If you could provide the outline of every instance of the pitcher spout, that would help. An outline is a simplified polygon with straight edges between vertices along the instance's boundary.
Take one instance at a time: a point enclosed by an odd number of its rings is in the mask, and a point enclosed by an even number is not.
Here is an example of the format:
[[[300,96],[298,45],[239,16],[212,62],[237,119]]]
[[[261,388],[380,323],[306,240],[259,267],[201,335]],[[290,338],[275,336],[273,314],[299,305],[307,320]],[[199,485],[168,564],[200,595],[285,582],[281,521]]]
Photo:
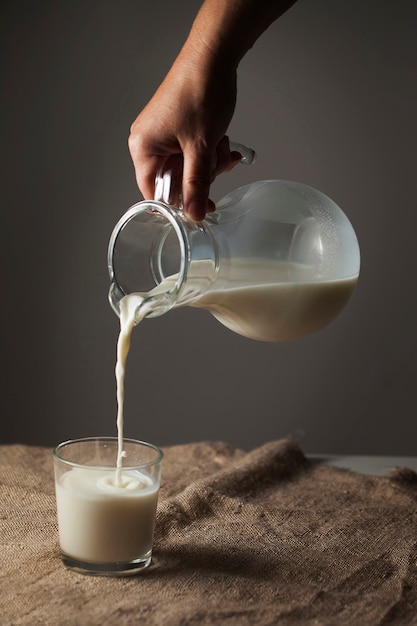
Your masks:
[[[122,314],[123,302],[128,308],[128,314],[134,321],[136,326],[140,321],[146,317],[156,317],[166,313],[176,304],[176,297],[175,288],[174,290],[167,280],[166,284],[157,286],[150,293],[132,293],[127,295],[123,293],[115,282],[111,284],[109,292],[109,301],[112,308],[120,318]]]

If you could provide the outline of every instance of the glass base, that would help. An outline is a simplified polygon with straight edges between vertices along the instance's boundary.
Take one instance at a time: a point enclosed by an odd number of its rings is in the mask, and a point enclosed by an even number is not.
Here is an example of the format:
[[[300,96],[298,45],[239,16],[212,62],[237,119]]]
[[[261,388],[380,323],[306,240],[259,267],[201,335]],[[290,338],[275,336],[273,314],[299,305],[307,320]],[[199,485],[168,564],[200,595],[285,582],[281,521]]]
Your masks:
[[[61,553],[61,558],[64,565],[68,568],[79,573],[87,575],[117,577],[128,576],[132,576],[142,571],[150,565],[152,553],[150,552],[143,556],[134,560],[125,562],[107,563],[96,563],[80,560],[63,553]]]

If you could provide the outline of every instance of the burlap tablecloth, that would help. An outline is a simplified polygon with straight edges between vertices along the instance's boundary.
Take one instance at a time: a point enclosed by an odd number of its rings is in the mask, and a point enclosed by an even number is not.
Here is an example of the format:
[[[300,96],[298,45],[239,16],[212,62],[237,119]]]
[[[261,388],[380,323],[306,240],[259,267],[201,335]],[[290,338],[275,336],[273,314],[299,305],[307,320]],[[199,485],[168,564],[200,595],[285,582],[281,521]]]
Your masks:
[[[270,443],[247,454],[220,443],[183,445],[165,449],[163,480],[158,511],[153,564],[138,576],[127,578],[88,577],[69,571],[62,565],[59,556],[51,449],[16,446],[0,446],[0,503],[1,545],[0,626],[31,624],[68,626],[99,625],[199,625],[216,624],[228,626],[263,625],[359,625],[417,624],[417,475],[410,470],[400,469],[385,477],[369,477],[307,461],[296,444],[286,440]]]

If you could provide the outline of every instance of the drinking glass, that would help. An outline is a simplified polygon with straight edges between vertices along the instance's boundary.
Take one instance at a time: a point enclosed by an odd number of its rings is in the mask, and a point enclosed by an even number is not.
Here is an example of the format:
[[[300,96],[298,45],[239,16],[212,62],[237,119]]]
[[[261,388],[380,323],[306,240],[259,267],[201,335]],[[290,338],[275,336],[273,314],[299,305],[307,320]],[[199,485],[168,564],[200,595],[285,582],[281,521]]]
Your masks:
[[[163,453],[157,446],[132,439],[124,439],[122,467],[116,468],[118,441],[116,437],[94,437],[62,442],[53,451],[59,536],[62,562],[68,567],[83,573],[118,576],[136,573],[149,565],[151,561],[154,529]]]

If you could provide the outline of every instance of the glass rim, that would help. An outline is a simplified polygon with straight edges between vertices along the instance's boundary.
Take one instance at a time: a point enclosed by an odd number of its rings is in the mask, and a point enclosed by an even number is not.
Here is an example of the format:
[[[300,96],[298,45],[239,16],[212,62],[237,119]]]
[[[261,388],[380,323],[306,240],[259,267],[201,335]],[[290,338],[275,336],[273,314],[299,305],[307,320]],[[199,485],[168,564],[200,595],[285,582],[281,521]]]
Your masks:
[[[102,466],[96,465],[90,466],[63,458],[59,453],[63,448],[73,444],[93,442],[110,442],[118,444],[118,438],[115,436],[93,436],[87,437],[66,440],[58,444],[53,450],[53,459],[70,467],[88,469],[107,469],[112,472],[116,469],[116,459],[114,466]],[[157,453],[157,457],[155,459],[141,463],[130,465],[123,465],[122,470],[129,470],[148,467],[161,463],[164,455],[162,449],[154,444],[149,443],[144,441],[131,438],[124,438],[123,443],[139,444],[140,445],[153,450]]]

